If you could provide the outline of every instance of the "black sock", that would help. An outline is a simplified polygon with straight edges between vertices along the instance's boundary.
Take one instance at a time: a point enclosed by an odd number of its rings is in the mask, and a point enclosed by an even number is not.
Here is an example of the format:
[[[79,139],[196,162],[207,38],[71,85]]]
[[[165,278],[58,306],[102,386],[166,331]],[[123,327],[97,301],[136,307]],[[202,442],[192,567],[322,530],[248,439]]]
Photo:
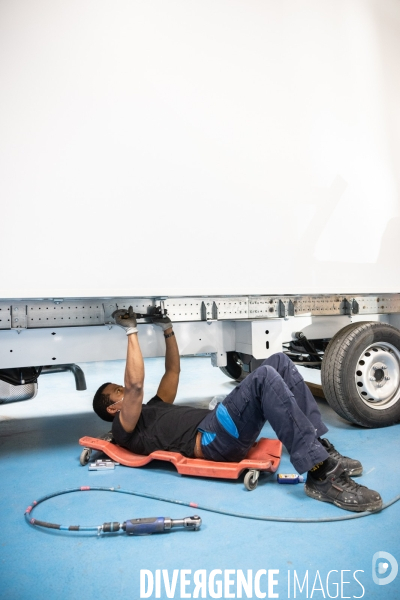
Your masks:
[[[308,471],[308,474],[315,479],[321,480],[325,479],[327,473],[333,469],[336,466],[337,462],[334,458],[329,457],[322,462],[316,464],[313,468]]]

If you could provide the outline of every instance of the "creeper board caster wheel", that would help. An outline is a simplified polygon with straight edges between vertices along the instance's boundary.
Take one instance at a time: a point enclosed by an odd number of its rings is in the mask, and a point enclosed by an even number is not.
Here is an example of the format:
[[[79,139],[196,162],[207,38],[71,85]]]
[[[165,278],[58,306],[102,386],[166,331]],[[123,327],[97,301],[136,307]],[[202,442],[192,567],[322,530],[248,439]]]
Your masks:
[[[84,448],[81,453],[80,456],[80,463],[82,466],[86,466],[89,462],[92,451],[90,448]]]
[[[244,484],[247,490],[251,491],[253,490],[257,487],[259,478],[260,471],[256,470],[249,470],[246,474],[244,478]]]

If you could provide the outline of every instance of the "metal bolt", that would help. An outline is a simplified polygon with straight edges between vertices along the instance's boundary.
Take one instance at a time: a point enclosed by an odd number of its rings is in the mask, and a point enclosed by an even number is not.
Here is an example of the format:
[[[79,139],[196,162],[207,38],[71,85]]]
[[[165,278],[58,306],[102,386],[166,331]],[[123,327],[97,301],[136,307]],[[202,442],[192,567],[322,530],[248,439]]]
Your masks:
[[[16,322],[18,322],[18,318],[17,318],[13,320]]]
[[[376,370],[378,367],[374,365],[373,368],[373,370]]]
[[[385,380],[388,380],[386,381],[390,380],[390,376],[385,376]]]
[[[377,387],[381,388],[383,385],[384,384],[378,384]]]
[[[369,381],[376,381],[376,379],[377,378],[373,377],[368,378],[371,380]]]
[[[382,369],[385,370],[387,369],[387,366],[386,365],[382,365]]]

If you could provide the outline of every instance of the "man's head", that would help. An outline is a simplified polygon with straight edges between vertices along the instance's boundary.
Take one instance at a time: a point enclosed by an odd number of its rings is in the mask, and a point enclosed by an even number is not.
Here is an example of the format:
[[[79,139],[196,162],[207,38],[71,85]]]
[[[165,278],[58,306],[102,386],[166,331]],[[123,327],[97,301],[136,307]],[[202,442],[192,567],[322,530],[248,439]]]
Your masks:
[[[121,409],[121,405],[124,397],[124,387],[113,383],[108,382],[101,385],[97,391],[93,399],[93,408],[97,415],[102,419],[109,422],[112,422],[116,413]]]

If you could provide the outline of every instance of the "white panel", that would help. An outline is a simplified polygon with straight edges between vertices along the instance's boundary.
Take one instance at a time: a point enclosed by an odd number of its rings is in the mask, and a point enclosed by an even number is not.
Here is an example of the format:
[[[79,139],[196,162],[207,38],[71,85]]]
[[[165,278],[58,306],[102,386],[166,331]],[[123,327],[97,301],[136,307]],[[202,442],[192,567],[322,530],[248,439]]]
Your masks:
[[[120,327],[88,327],[23,330],[19,333],[15,331],[6,331],[0,332],[0,363],[2,368],[29,366],[35,366],[116,359],[122,359],[126,357],[126,335]],[[146,331],[143,337],[146,339]]]
[[[235,325],[236,332],[235,345],[235,349],[236,351],[251,355],[252,353],[252,340],[251,321],[246,321],[244,322],[236,322]]]
[[[233,322],[217,322],[174,323],[174,328],[176,335],[180,354],[184,355],[220,352],[233,351],[235,348],[235,328]]]
[[[383,314],[365,314],[363,315],[352,315],[350,323],[351,322],[359,322],[370,321],[377,322],[390,323],[389,319],[391,315]]]
[[[396,328],[400,329],[400,314],[395,314],[393,315],[389,315],[389,320],[388,322],[395,327],[398,327]]]
[[[235,347],[236,351],[251,355],[258,359],[266,358],[275,353],[282,351],[282,319],[275,319],[266,321],[255,321],[235,322],[236,332],[236,342]]]
[[[307,316],[301,317],[290,318],[284,321],[283,330],[283,341],[286,342],[295,339],[295,333],[301,331],[308,339],[316,339],[331,338],[341,329],[352,322],[350,316],[332,316],[316,317]]]
[[[0,139],[1,257],[0,298],[233,295],[400,292],[399,188],[400,184],[400,4],[391,0],[316,0],[279,2],[275,0],[151,0],[2,0],[0,7]]]
[[[283,323],[282,319],[273,319],[275,320],[263,321],[252,321],[252,328],[253,350],[252,355],[257,359],[266,358],[277,352],[282,352],[282,327]]]
[[[72,363],[122,359],[126,357],[127,344],[125,332],[119,327],[91,327],[40,329],[30,329],[19,331],[0,331],[0,364],[2,368]],[[234,350],[235,331],[233,322],[214,322],[210,323],[200,322],[198,323],[176,323],[174,326],[180,354],[185,355],[220,352]],[[164,356],[165,352],[165,342],[161,328],[151,325],[139,325],[139,340],[144,357]]]
[[[295,333],[301,331],[308,339],[328,339],[333,337],[339,330],[353,322],[368,321],[372,321],[389,322],[389,315],[370,315],[337,316],[331,316],[313,317],[309,316],[290,318],[284,321],[283,330],[283,341],[286,342],[295,339]]]

